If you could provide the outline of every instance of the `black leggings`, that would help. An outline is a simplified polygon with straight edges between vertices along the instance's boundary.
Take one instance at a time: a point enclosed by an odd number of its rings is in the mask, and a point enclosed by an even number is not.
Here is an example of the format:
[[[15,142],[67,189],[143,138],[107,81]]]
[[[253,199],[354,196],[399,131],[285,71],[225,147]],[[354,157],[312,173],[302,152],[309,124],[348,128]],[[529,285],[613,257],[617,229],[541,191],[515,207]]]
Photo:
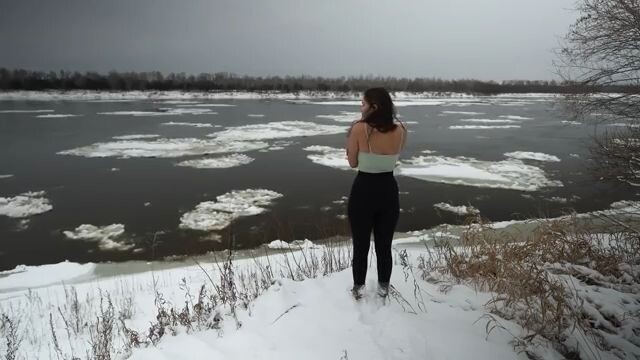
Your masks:
[[[352,266],[354,285],[364,285],[367,271],[367,258],[370,246],[371,234],[373,230],[377,262],[378,282],[389,283],[392,269],[392,261],[391,244],[399,215],[399,200],[397,183],[392,172],[382,173],[372,173],[358,172],[352,187],[348,203],[348,214],[353,242],[353,255]]]

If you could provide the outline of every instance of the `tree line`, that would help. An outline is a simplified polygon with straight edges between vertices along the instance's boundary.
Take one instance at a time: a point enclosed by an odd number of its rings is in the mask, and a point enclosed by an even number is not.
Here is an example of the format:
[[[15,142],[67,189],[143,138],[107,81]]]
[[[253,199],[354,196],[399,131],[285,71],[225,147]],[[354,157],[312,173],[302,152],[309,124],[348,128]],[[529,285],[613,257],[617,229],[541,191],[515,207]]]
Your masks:
[[[12,69],[0,68],[0,90],[90,90],[113,91],[153,90],[210,91],[270,91],[289,92],[312,91],[360,92],[371,87],[383,86],[390,91],[424,92],[460,92],[486,94],[511,93],[564,93],[571,90],[570,82],[560,82],[553,80],[533,80],[483,81],[472,79],[448,80],[437,78],[404,78],[377,76],[325,77],[315,76],[248,76],[225,72],[193,74],[179,73],[164,74],[158,71],[144,72],[120,72],[112,71],[106,74],[96,72],[60,71],[34,71],[22,69]],[[606,91],[627,92],[626,87],[619,85],[600,90]]]

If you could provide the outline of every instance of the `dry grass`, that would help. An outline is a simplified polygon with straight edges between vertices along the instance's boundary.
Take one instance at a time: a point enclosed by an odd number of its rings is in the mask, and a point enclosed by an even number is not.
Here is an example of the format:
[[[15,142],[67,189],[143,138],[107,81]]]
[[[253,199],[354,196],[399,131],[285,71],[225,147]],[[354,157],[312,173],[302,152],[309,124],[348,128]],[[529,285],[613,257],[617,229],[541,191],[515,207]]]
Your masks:
[[[551,221],[540,221],[538,229],[528,236],[501,237],[479,218],[473,219],[465,232],[460,246],[453,246],[447,242],[441,242],[431,250],[428,257],[421,257],[418,262],[424,280],[436,281],[438,274],[445,274],[474,285],[477,289],[495,293],[493,299],[486,304],[491,313],[517,322],[528,332],[517,340],[522,349],[535,358],[532,345],[541,341],[548,341],[561,353],[569,358],[599,358],[600,351],[610,351],[622,358],[631,355],[610,339],[609,334],[630,334],[628,341],[636,346],[640,346],[636,339],[635,345],[632,337],[640,334],[640,313],[625,314],[627,327],[622,321],[599,307],[588,295],[590,285],[611,289],[622,295],[637,294],[640,282],[640,251],[640,234],[623,228],[609,235],[593,233],[593,229],[574,218]],[[488,332],[498,324],[494,317],[490,317],[486,327]]]

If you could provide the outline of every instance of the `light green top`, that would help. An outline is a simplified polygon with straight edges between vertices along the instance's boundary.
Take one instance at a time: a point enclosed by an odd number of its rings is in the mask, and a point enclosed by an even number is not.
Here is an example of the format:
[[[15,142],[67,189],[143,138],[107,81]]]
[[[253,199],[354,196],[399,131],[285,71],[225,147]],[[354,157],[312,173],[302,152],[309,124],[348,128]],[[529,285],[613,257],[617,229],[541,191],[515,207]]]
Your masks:
[[[400,147],[397,154],[376,154],[372,152],[369,140],[370,134],[368,125],[366,133],[369,153],[360,151],[358,154],[358,170],[363,172],[372,173],[392,172],[399,158],[403,140],[403,131],[401,135]]]

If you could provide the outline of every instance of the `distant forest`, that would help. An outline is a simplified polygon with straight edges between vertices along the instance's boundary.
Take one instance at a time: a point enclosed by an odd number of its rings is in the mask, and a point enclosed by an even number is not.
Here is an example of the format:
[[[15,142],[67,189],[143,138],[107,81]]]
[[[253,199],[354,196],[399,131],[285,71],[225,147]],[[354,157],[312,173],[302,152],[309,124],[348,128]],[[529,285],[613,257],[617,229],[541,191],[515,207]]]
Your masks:
[[[569,83],[552,80],[513,80],[498,82],[469,79],[453,80],[445,80],[437,78],[404,78],[373,76],[330,77],[307,76],[245,76],[225,72],[197,74],[171,73],[165,75],[158,71],[146,72],[112,72],[101,74],[96,72],[52,71],[48,72],[0,68],[0,90],[90,90],[113,91],[153,90],[210,91],[267,91],[290,92],[315,91],[359,92],[371,87],[383,86],[389,91],[424,92],[458,92],[484,94],[513,93],[563,93],[575,91],[576,87]],[[638,88],[629,86],[611,86],[590,90],[613,92],[638,93]]]

